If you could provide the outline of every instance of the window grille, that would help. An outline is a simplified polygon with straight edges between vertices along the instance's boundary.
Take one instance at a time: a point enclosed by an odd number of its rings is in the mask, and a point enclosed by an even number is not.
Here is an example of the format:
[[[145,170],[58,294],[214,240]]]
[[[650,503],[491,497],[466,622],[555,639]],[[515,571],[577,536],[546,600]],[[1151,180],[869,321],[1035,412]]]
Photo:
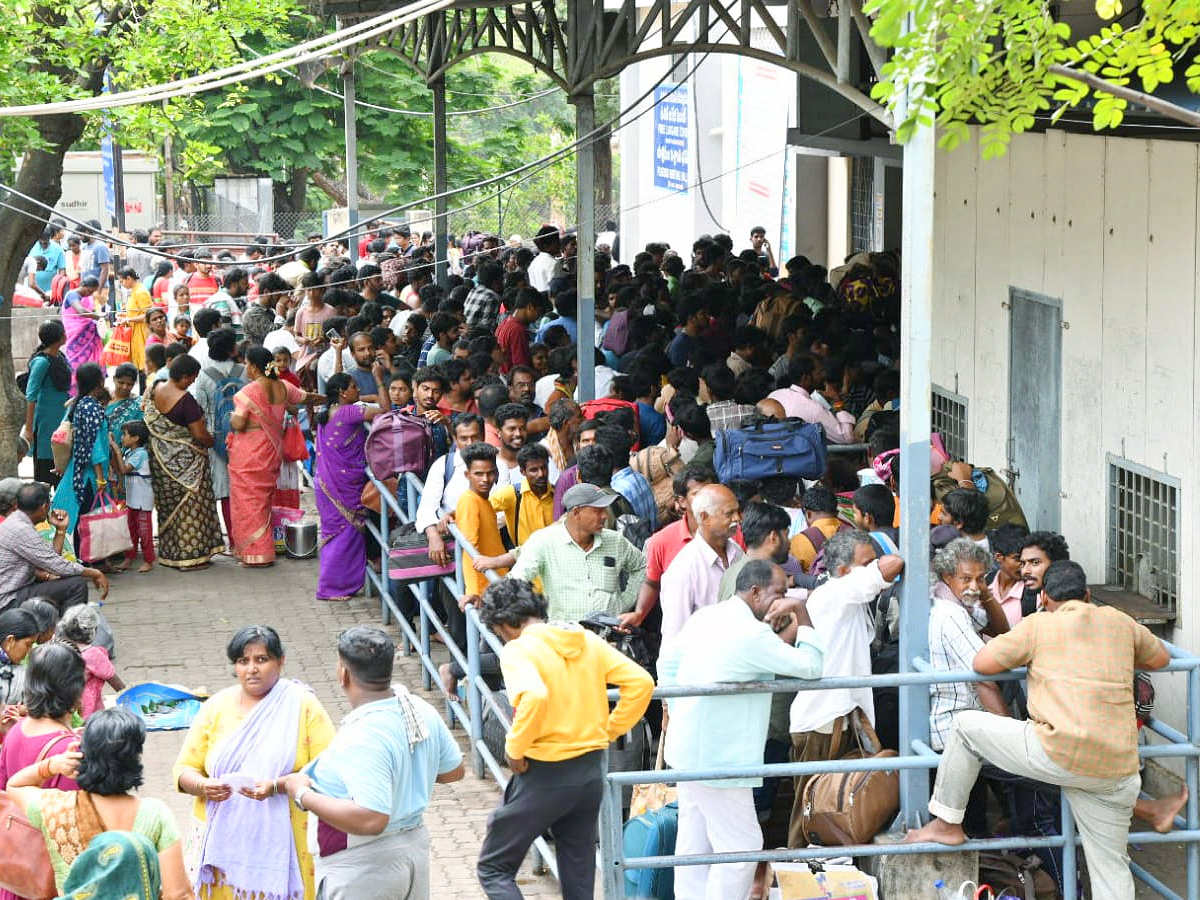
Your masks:
[[[1107,582],[1137,593],[1172,612],[1176,612],[1179,590],[1179,480],[1116,456],[1108,454],[1109,483],[1107,523]]]
[[[874,227],[874,158],[857,156],[851,159],[851,252],[871,251]]]
[[[953,460],[968,460],[967,425],[968,399],[963,396],[934,384],[932,388],[931,426],[933,430],[941,434],[947,451]]]

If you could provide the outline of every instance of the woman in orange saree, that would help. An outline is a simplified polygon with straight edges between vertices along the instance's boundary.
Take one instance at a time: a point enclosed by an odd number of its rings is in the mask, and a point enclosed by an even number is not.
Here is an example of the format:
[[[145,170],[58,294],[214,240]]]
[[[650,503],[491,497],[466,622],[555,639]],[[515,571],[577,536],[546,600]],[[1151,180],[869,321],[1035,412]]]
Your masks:
[[[271,524],[272,508],[276,485],[283,460],[284,422],[288,407],[304,403],[311,398],[306,392],[279,378],[272,354],[260,346],[249,350],[246,359],[246,368],[251,381],[235,395],[228,446],[229,454],[230,500],[233,512],[232,539],[235,554],[245,566],[269,566],[275,562],[275,547]]]

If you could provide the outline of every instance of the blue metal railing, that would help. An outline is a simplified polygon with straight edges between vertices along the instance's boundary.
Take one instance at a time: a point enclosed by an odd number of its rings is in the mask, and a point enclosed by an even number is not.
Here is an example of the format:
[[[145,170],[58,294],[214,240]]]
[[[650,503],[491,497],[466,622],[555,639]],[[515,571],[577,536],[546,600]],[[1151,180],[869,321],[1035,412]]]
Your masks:
[[[861,857],[1053,847],[1063,849],[1063,897],[1076,896],[1076,853],[1080,842],[1066,797],[1062,792],[1062,835],[1054,837],[1015,837],[966,841],[963,845],[883,843],[830,848],[776,849],[738,853],[625,857],[623,846],[622,789],[625,785],[727,780],[750,777],[789,777],[825,773],[888,770],[906,772],[936,769],[940,756],[923,740],[914,738],[898,757],[752,765],[731,769],[609,772],[606,777],[605,798],[601,809],[599,862],[605,900],[625,899],[625,870],[757,861],[796,861],[825,858],[831,855]],[[467,673],[466,702],[447,701],[451,715],[468,727],[474,772],[481,778],[489,770],[503,788],[510,777],[483,741],[483,703],[508,726],[512,722],[480,675],[480,640],[499,653],[501,642],[481,624],[476,609],[466,608],[467,648],[458,648],[432,606],[433,582],[407,585],[417,602],[419,621],[415,630],[397,608],[386,563],[388,512],[402,522],[413,521],[423,485],[411,473],[404,478],[405,509],[383,484],[368,474],[382,496],[380,520],[367,526],[385,549],[380,573],[367,566],[367,582],[379,591],[385,624],[394,617],[402,633],[406,655],[418,648],[426,689],[440,679],[430,652],[431,627],[441,636],[449,653]],[[1176,817],[1177,831],[1130,832],[1129,841],[1136,844],[1184,843],[1187,847],[1186,900],[1200,899],[1200,659],[1165,641],[1172,658],[1162,672],[1187,672],[1187,734],[1153,718],[1145,727],[1167,743],[1139,747],[1141,758],[1183,758],[1189,795],[1185,817]],[[658,699],[689,696],[792,692],[857,687],[898,687],[909,703],[925,704],[927,720],[928,689],[931,684],[1023,679],[1024,668],[994,676],[936,670],[922,657],[912,659],[911,671],[872,676],[657,687],[653,696]],[[456,598],[463,595],[462,570],[463,554],[479,555],[454,525],[456,575],[441,580]],[[1166,900],[1185,900],[1143,866],[1130,862],[1132,874]],[[535,866],[539,859],[557,875],[553,855],[540,837],[534,846]],[[913,826],[926,816],[924,809],[902,809],[899,822]],[[500,580],[493,572],[487,572],[488,581]]]

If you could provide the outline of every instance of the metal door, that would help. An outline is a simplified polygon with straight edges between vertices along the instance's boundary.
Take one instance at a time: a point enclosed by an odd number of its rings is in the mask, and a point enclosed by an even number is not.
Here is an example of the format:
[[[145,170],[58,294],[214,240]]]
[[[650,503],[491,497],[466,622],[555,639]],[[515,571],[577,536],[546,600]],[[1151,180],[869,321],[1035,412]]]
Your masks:
[[[1061,300],[1010,287],[1009,396],[1009,468],[1015,492],[1032,530],[1060,530],[1061,446],[1062,307]]]

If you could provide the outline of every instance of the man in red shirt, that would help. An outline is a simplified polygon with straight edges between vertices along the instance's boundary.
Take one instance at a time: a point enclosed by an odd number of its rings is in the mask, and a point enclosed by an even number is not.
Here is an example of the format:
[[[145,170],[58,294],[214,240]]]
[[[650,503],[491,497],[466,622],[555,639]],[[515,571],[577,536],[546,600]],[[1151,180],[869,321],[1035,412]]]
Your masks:
[[[697,525],[691,507],[692,500],[704,486],[718,482],[715,473],[710,467],[689,464],[678,471],[673,480],[673,491],[675,506],[680,518],[651,535],[643,549],[648,560],[645,580],[639,592],[635,609],[620,616],[621,626],[640,626],[658,607],[662,575],[683,547],[693,539]]]
[[[511,315],[500,324],[496,332],[496,338],[499,344],[506,352],[506,361],[500,368],[505,375],[515,366],[529,366],[530,362],[528,326],[539,318],[542,308],[541,294],[527,287],[517,292],[512,304]]]
[[[183,283],[188,287],[191,306],[197,309],[205,305],[206,301],[221,288],[221,284],[213,274],[212,255],[207,248],[200,248],[191,255],[197,261],[195,271],[186,277]]]

